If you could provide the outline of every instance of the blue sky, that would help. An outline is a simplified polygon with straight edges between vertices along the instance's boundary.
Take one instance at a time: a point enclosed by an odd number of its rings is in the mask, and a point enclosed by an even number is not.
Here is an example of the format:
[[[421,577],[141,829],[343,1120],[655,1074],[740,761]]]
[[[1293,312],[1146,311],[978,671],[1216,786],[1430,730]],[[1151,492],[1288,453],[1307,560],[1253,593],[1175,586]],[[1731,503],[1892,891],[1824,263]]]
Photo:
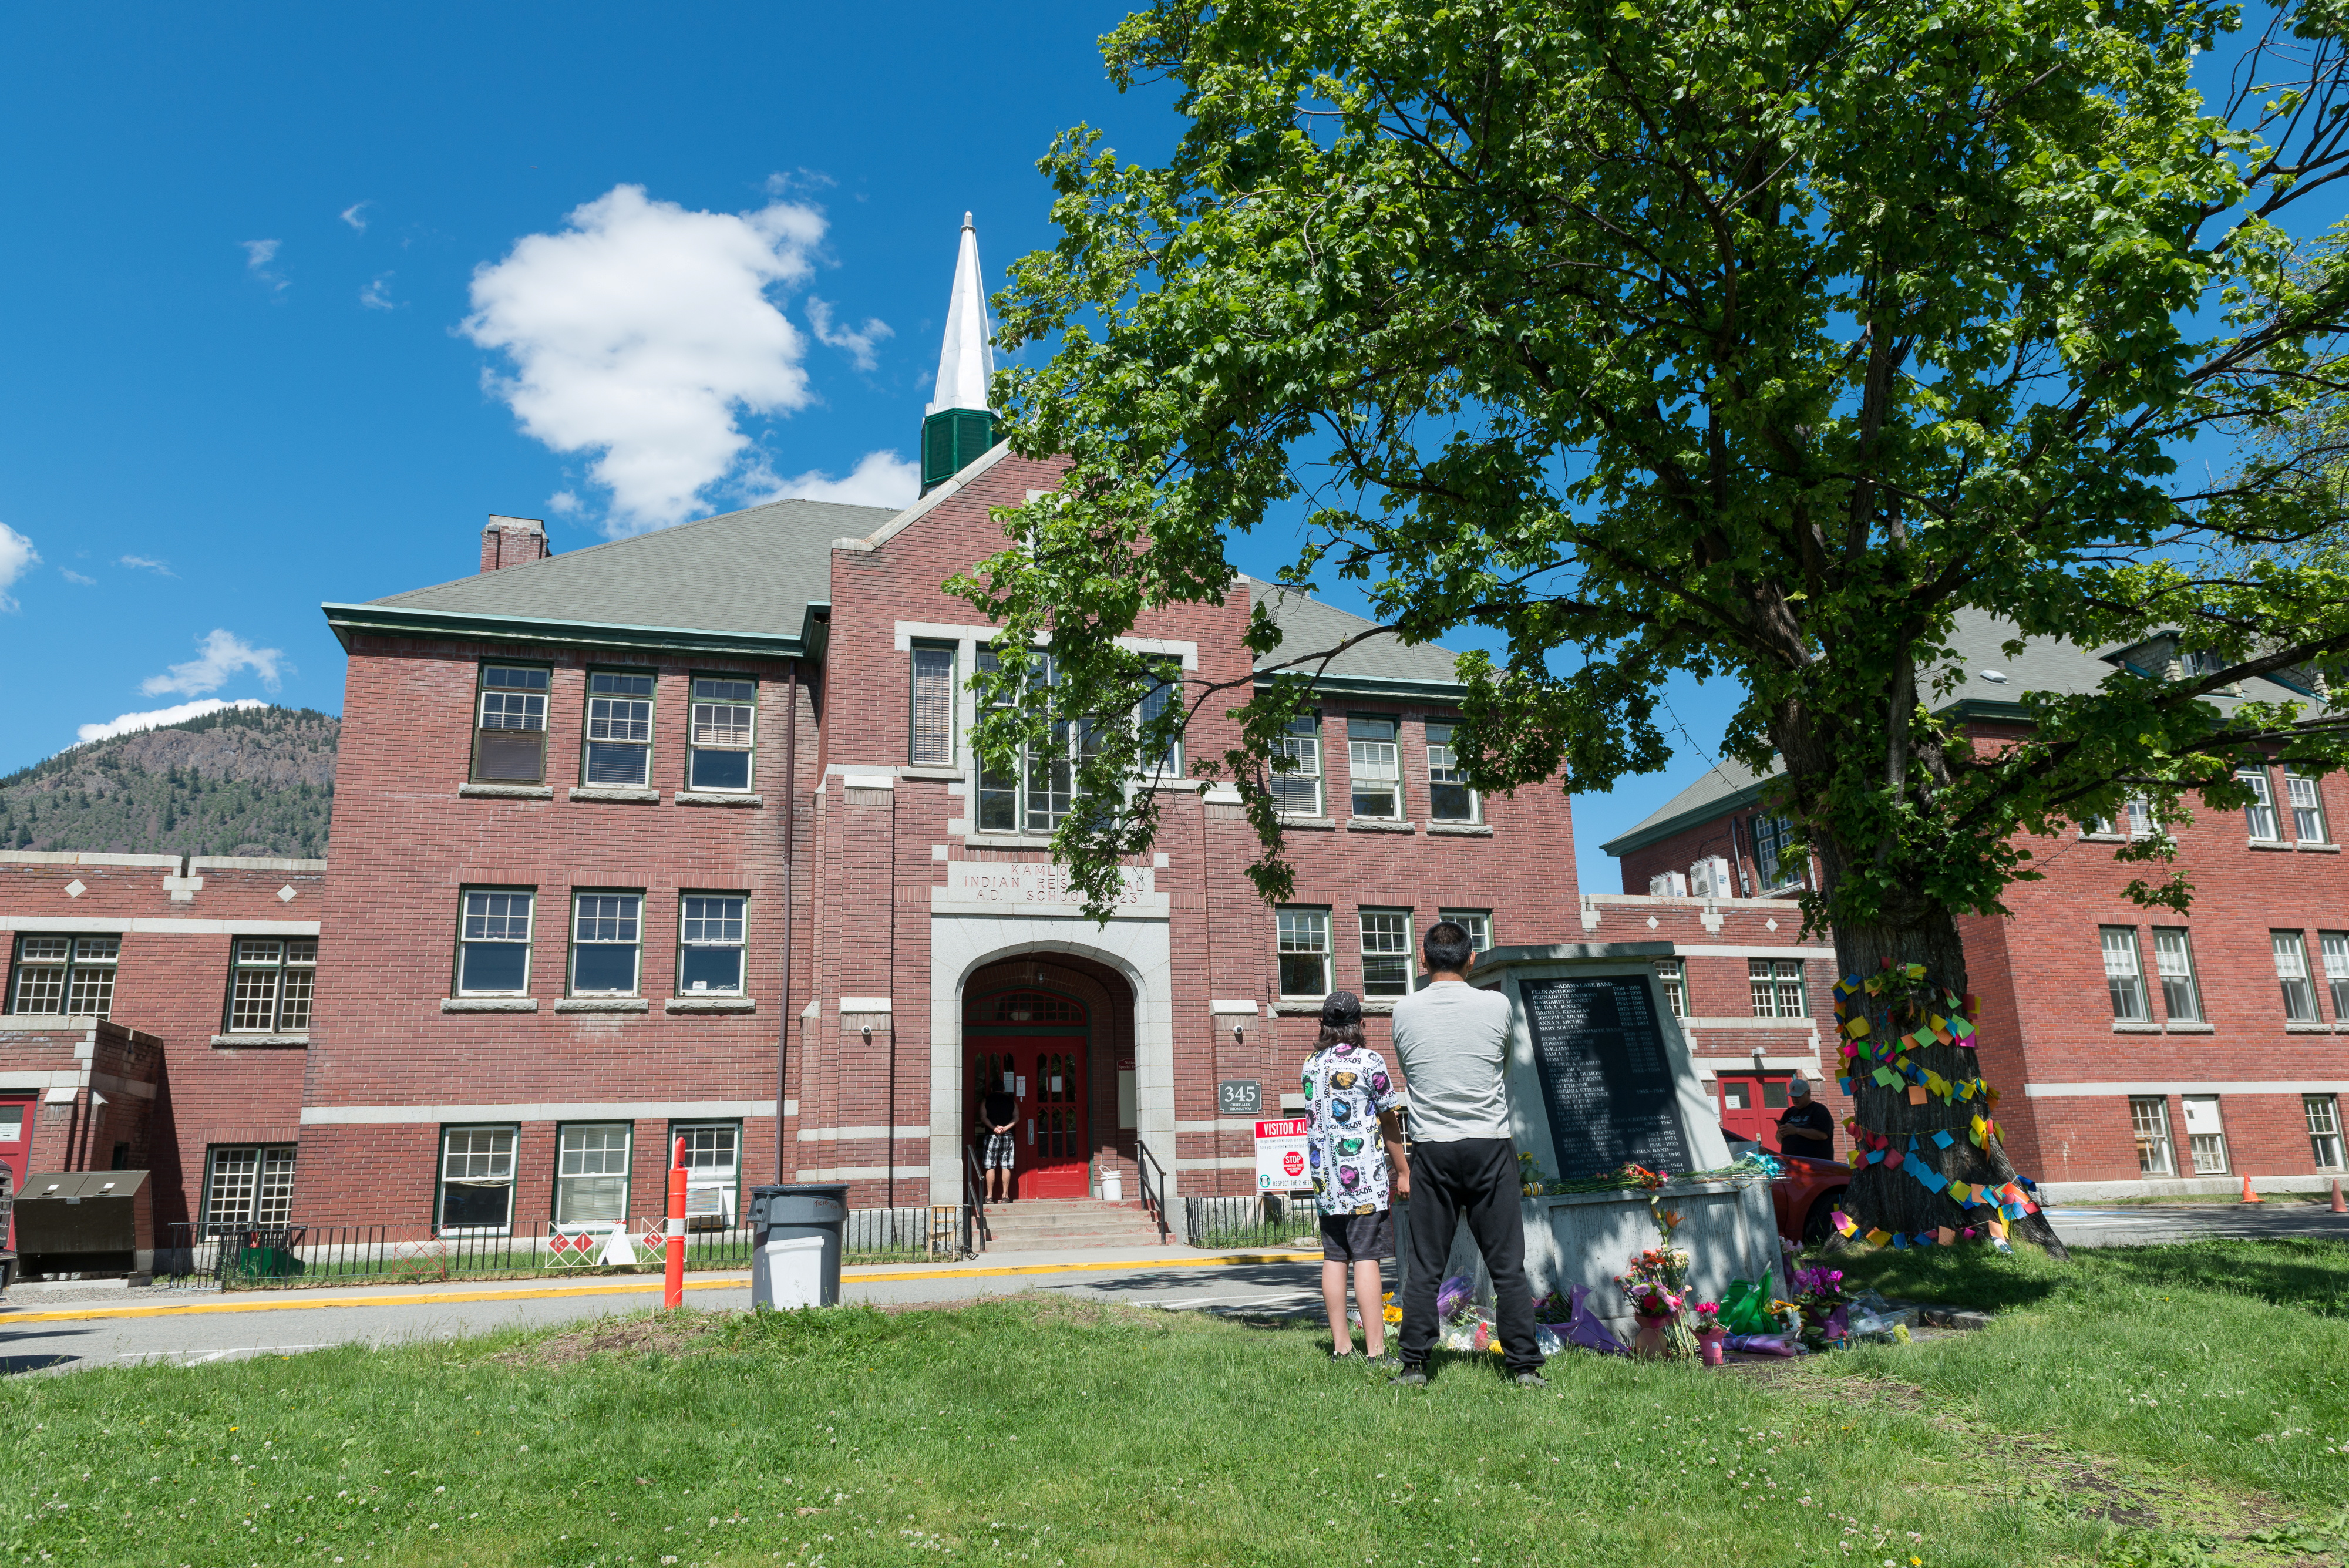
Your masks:
[[[1094,44],[1122,6],[1034,4],[1016,9],[873,3],[857,6],[241,8],[15,8],[0,36],[0,187],[16,219],[0,259],[0,639],[19,671],[0,772],[38,760],[92,725],[191,702],[259,699],[339,711],[344,662],[316,608],[470,574],[485,514],[546,516],[557,549],[784,493],[885,501],[904,478],[936,362],[960,214],[975,212],[991,291],[1012,256],[1050,243],[1047,188],[1032,166],[1059,129],[1089,120],[1130,157],[1162,154],[1177,130],[1160,88],[1120,98],[1104,81]],[[1595,847],[1703,771],[1727,709],[1725,694],[1674,690],[1692,739],[1666,775],[1578,803],[1582,885],[1613,891],[1614,867]],[[626,279],[696,281],[624,296],[704,301],[692,311],[598,312],[598,289]],[[1240,546],[1242,566],[1269,572],[1281,541]],[[631,344],[682,341],[689,365]],[[596,444],[608,431],[652,428],[662,437]]]

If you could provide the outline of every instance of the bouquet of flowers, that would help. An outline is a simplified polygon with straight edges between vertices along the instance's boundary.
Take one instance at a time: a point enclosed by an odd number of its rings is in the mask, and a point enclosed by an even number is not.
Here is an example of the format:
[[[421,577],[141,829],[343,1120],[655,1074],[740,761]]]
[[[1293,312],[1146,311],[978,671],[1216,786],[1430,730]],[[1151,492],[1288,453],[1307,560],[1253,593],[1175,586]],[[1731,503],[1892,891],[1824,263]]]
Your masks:
[[[1693,1303],[1691,1309],[1694,1332],[1701,1335],[1720,1329],[1720,1303],[1707,1301]]]
[[[1694,1357],[1699,1350],[1682,1314],[1687,1297],[1686,1278],[1692,1257],[1686,1250],[1667,1245],[1646,1249],[1631,1260],[1630,1267],[1614,1281],[1630,1301],[1640,1325],[1639,1342],[1642,1354],[1669,1358]]]
[[[1850,1297],[1842,1289],[1844,1276],[1840,1271],[1820,1266],[1795,1270],[1792,1276],[1795,1289],[1792,1305],[1801,1317],[1800,1338],[1807,1347],[1816,1351],[1848,1337],[1847,1313]]]

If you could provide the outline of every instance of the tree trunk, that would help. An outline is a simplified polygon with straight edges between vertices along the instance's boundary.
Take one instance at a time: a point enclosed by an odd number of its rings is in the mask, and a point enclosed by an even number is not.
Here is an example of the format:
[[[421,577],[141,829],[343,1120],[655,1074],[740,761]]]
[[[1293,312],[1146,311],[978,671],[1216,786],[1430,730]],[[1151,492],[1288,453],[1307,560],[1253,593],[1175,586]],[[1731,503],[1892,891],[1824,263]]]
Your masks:
[[[1985,1210],[1962,1209],[1944,1189],[1935,1191],[1915,1178],[1918,1164],[1952,1181],[1997,1189],[2017,1177],[1994,1128],[1979,1147],[1971,1139],[1973,1116],[1995,1117],[1999,1110],[1981,1099],[1945,1100],[1925,1092],[1916,1104],[1907,1080],[1884,1087],[1872,1078],[1874,1063],[1855,1063],[1832,1047],[1826,1056],[1852,1078],[1856,1119],[1862,1131],[1886,1136],[1903,1163],[1868,1163],[1857,1168],[1843,1206],[1860,1229],[1910,1233],[1985,1224]],[[1897,924],[1834,928],[1841,976],[1872,977],[1890,965],[1923,964],[1927,983],[1964,996],[1968,990],[1961,940],[1948,909],[1919,897],[1894,912]],[[1903,1051],[1910,1064],[1958,1084],[1980,1076],[1974,1050],[1930,1042]],[[1905,1033],[1926,1021],[1921,1017],[1888,1023],[1883,1002],[1863,992],[1847,999],[1855,1016],[1865,1009],[1872,1018],[1871,1040]],[[2041,1210],[2009,1223],[2010,1233],[2042,1247],[2058,1260],[2069,1255]],[[1933,1142],[1934,1132],[1948,1132],[1952,1141],[1945,1150]]]

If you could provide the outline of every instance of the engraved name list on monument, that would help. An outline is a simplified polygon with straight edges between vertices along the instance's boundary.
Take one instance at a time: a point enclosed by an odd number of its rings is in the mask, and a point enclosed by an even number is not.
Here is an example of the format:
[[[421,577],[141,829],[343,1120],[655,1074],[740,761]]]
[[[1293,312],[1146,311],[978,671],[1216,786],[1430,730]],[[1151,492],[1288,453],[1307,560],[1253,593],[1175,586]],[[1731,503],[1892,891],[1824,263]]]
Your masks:
[[[1685,1172],[1692,1164],[1676,1106],[1677,1088],[1644,981],[1634,977],[1526,980],[1520,988],[1554,1144],[1557,1175],[1577,1179],[1618,1168],[1628,1161],[1653,1169]]]

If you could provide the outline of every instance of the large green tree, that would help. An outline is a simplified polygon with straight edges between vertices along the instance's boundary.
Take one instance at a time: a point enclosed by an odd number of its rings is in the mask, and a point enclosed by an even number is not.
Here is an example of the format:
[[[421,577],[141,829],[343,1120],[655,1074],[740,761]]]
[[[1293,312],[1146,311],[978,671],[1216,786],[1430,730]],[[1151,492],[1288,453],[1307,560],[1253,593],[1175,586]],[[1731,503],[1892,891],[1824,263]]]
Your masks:
[[[1061,243],[1021,261],[999,305],[1006,344],[1050,343],[1050,360],[999,379],[1015,448],[1070,462],[1062,489],[1005,516],[1015,543],[957,586],[1007,629],[995,709],[979,737],[991,755],[1081,722],[1080,798],[1055,849],[1097,901],[1154,833],[1156,796],[1128,783],[1192,716],[1237,712],[1242,739],[1197,766],[1238,783],[1266,846],[1253,874],[1269,898],[1290,884],[1267,774],[1325,649],[1291,648],[1259,613],[1251,636],[1285,674],[1264,691],[1199,687],[1147,723],[1129,718],[1157,672],[1115,642],[1148,609],[1231,592],[1233,536],[1302,514],[1288,582],[1352,581],[1392,636],[1417,644],[1477,628],[1506,653],[1464,655],[1465,766],[1482,787],[1602,791],[1669,758],[1654,709],[1674,674],[1734,681],[1744,693],[1725,748],[1757,772],[1783,763],[1778,797],[1822,867],[1806,915],[1830,928],[1847,971],[1913,961],[1962,992],[1959,914],[1996,911],[2039,836],[2148,796],[2163,818],[2239,804],[2238,761],[2267,754],[2327,771],[2349,757],[2341,724],[2317,705],[2213,703],[2249,675],[2321,668],[2349,646],[2349,583],[2333,556],[2292,545],[2340,521],[2339,494],[2301,442],[2258,443],[2338,390],[2333,337],[2349,316],[2349,271],[2290,214],[2349,169],[2338,0],[2300,0],[2246,32],[2237,7],[2170,0],[1167,0],[1104,39],[1115,80],[1171,79],[1186,129],[1163,167],[1125,164],[1078,127],[1048,157]],[[1987,746],[1934,716],[1958,680],[1952,621],[1968,608],[2002,617],[2015,633],[2098,647],[2171,631],[2216,665],[2185,680],[2116,672],[2092,694],[2032,697],[2028,739]],[[1894,1136],[1955,1130],[1939,1168],[1970,1183],[2012,1174],[1997,1139],[1964,1137],[1973,1110],[1868,1085],[1858,1120]],[[1946,1198],[1873,1167],[1854,1184],[1855,1211],[1894,1231],[1963,1222]],[[2191,888],[2158,864],[2137,879],[2139,898],[2183,907]],[[1947,1079],[1969,1073],[1956,1047],[1912,1054]]]

